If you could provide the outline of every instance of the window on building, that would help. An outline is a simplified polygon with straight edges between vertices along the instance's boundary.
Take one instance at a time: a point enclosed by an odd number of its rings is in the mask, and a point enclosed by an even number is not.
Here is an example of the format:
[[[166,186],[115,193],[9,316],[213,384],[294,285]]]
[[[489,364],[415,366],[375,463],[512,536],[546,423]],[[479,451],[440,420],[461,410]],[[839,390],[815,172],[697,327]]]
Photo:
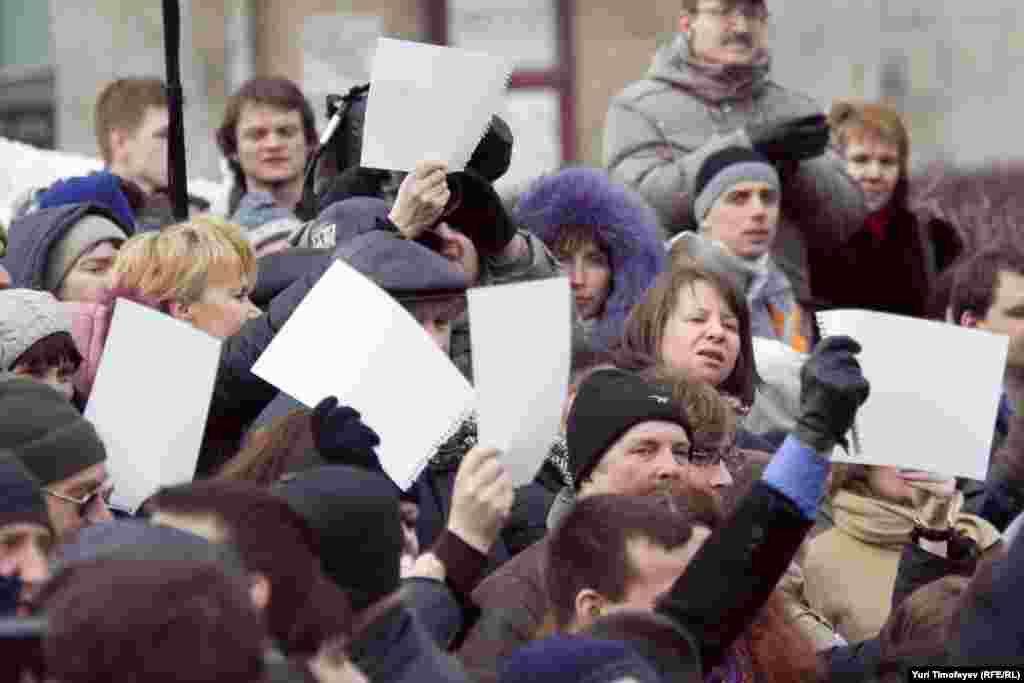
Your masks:
[[[508,121],[515,137],[512,164],[507,174],[497,184],[502,191],[513,191],[538,174],[555,171],[564,163],[576,159],[576,125],[574,93],[575,65],[571,22],[573,0],[424,0],[430,19],[429,41],[508,57],[515,64],[503,112],[498,113]]]
[[[54,118],[54,79],[50,49],[50,30],[49,3],[41,1],[0,0],[0,136],[47,148],[53,148],[55,141]]]

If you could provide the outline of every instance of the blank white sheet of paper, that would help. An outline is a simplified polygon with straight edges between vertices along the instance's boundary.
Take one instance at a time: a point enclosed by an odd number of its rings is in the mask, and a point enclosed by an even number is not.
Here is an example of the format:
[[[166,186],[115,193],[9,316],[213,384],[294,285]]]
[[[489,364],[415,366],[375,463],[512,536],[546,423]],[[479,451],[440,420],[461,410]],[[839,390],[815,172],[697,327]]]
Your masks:
[[[529,483],[542,465],[559,430],[562,410],[567,391],[571,352],[572,302],[568,278],[561,277],[527,282],[470,289],[468,296],[473,352],[473,374],[476,391],[479,444],[503,449],[502,463],[517,487]]]
[[[373,60],[370,89],[367,102],[360,166],[364,167],[409,172],[422,160],[446,161],[451,172],[462,171],[486,131],[492,116],[502,107],[504,94],[512,69],[510,62],[504,58],[467,50],[385,38],[379,38]]]
[[[363,421],[381,437],[377,452],[385,472],[403,490],[410,486],[443,441],[459,426],[472,407],[474,389],[410,314],[378,286],[343,261],[336,261],[309,293],[254,366],[254,373],[312,409],[326,396],[336,395],[341,403],[360,411]]]
[[[109,333],[91,394],[84,414],[95,426],[107,450],[107,467],[116,486],[111,502],[116,507],[134,511],[161,487],[192,481],[195,473],[220,358],[221,341],[165,314],[120,298],[116,304]]]
[[[819,324],[826,335],[850,335],[864,347],[858,358],[872,391],[867,401],[859,410],[856,424],[862,452],[849,454],[837,447],[833,460],[916,469],[985,480],[1008,348],[1007,336],[957,326],[872,311],[846,309],[818,313]]]

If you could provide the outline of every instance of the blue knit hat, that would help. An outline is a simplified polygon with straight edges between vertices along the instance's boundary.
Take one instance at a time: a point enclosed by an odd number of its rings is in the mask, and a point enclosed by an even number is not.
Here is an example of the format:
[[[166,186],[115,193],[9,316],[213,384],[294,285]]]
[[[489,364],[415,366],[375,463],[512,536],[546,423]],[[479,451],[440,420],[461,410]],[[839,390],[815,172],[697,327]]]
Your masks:
[[[39,209],[82,203],[97,204],[112,211],[128,235],[133,232],[135,224],[134,213],[122,188],[119,177],[105,171],[82,176],[59,180],[41,194],[39,201]]]
[[[531,643],[515,652],[501,664],[499,672],[499,683],[614,683],[627,678],[639,683],[660,683],[660,678],[651,665],[625,643],[579,636],[559,635]]]

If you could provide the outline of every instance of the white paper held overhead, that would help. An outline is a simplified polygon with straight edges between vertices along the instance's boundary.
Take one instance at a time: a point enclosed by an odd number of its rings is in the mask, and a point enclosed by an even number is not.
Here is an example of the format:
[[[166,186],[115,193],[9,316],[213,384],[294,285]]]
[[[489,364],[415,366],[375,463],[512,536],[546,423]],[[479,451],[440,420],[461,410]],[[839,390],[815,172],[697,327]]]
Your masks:
[[[426,160],[447,162],[451,172],[463,170],[487,128],[492,116],[500,109],[511,71],[511,64],[507,59],[461,49],[383,38],[379,38],[373,60],[370,91],[367,102],[361,156],[361,167],[411,172],[419,161]]]
[[[472,289],[468,292],[469,314],[473,344],[473,372],[477,401],[479,443],[503,450],[502,462],[516,487],[529,483],[542,465],[559,430],[562,410],[567,391],[571,352],[572,301],[568,278],[560,277],[528,282]]]
[[[382,438],[377,451],[384,470],[403,491],[411,485],[437,448],[471,411],[474,390],[439,347],[409,313],[382,289],[343,261],[336,261],[309,293],[254,366],[253,372],[310,408],[329,395],[361,412],[362,420]]]
[[[134,511],[160,487],[191,481],[194,477],[220,358],[221,341],[163,313],[120,298],[116,303],[110,330],[85,413],[97,430],[107,450],[107,467],[115,484],[112,506]],[[154,362],[153,348],[171,357],[170,362]]]
[[[868,400],[859,411],[855,427],[861,451],[849,454],[837,447],[833,460],[900,467],[985,480],[1008,348],[1007,336],[930,321],[863,310],[836,310],[817,314],[820,326],[826,335],[850,335],[863,346],[858,359],[872,388]]]

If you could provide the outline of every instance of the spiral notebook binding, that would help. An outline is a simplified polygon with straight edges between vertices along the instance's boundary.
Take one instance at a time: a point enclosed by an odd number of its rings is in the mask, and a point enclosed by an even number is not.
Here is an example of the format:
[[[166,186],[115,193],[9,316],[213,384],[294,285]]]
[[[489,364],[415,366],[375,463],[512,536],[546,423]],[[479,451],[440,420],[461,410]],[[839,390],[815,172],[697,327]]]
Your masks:
[[[405,488],[412,485],[427,466],[432,458],[438,453],[442,446],[446,443],[457,433],[464,423],[475,415],[475,409],[471,406],[463,410],[453,419],[452,423],[447,430],[438,437],[427,450],[426,454],[416,463],[415,475]]]
[[[861,432],[855,420],[847,436],[848,448],[846,449],[848,455],[860,456],[863,452],[863,440]],[[823,337],[831,336],[832,332],[828,327],[821,312],[814,313],[817,325]]]

